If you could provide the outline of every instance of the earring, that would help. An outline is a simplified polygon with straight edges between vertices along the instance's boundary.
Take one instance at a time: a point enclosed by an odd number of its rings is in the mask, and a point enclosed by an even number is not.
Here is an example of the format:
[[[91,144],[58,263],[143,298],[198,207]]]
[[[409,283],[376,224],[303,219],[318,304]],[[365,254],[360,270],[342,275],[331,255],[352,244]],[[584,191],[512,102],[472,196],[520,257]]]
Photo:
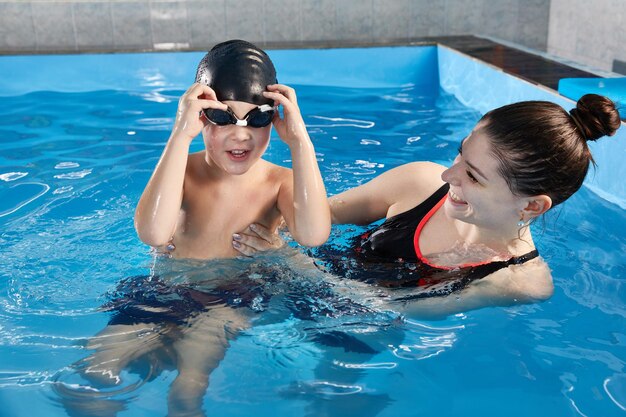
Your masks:
[[[517,223],[518,228],[521,228],[529,226],[531,220],[529,218],[529,220],[525,222],[523,217],[522,215],[520,219]]]

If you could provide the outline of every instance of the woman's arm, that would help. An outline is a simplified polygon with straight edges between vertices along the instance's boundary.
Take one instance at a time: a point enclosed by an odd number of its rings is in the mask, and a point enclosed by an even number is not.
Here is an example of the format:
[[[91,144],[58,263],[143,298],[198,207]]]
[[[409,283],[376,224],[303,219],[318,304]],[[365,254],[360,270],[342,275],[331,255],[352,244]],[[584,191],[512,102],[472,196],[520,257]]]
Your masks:
[[[497,271],[482,279],[475,281],[461,291],[442,297],[423,298],[405,302],[390,302],[393,309],[413,318],[428,319],[442,319],[451,315],[486,307],[501,307],[545,301],[553,295],[553,283],[548,265],[542,260],[534,260],[526,264],[512,266]]]
[[[440,174],[445,170],[443,166],[429,162],[414,162],[397,167],[381,174],[365,184],[329,198],[333,224],[352,224],[365,225],[386,217],[406,211],[424,200],[443,184]]]
[[[365,184],[329,198],[333,224],[368,224],[385,217],[403,212],[420,203],[440,187],[443,183],[440,177],[445,168],[440,165],[428,162],[415,162],[395,168],[382,174]],[[262,252],[280,247],[282,243],[278,237],[266,228],[261,225],[256,224],[239,233],[239,245],[234,248],[246,256],[251,256],[258,252]]]
[[[173,130],[160,159],[138,203],[135,214],[135,227],[140,238],[144,243],[156,247],[166,245],[173,236],[182,204],[184,178],[189,154],[189,148],[192,141],[201,131],[204,125],[200,115],[202,109],[210,107],[226,110],[227,106],[218,102],[212,89],[205,85],[196,83],[182,96],[179,102],[175,124]]]
[[[293,177],[284,182],[279,191],[278,200],[278,208],[283,216],[290,232],[294,239],[299,243],[306,246],[317,246],[323,244],[329,237],[331,224],[329,204],[327,200],[325,187],[318,166],[314,148],[299,110],[295,91],[291,88],[280,84],[268,86],[268,91],[263,94],[283,106],[283,119],[277,114],[273,122],[279,136],[290,148],[292,160]]]
[[[433,320],[444,319],[448,316],[480,308],[498,306],[509,306],[517,303],[511,297],[507,297],[497,291],[493,288],[486,288],[476,283],[474,283],[461,291],[446,296],[416,299],[411,301],[391,302],[390,306],[392,309],[412,318],[428,320]]]

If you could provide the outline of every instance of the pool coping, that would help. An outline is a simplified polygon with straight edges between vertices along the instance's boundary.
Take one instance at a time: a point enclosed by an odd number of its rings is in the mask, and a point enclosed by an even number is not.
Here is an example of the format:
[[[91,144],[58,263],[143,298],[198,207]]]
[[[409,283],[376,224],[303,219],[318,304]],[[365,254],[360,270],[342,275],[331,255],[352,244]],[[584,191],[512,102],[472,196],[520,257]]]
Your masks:
[[[602,76],[595,73],[583,70],[541,55],[539,51],[534,52],[524,50],[489,39],[472,35],[462,35],[460,36],[450,36],[415,38],[408,41],[402,40],[376,43],[356,42],[315,42],[280,44],[266,44],[266,49],[291,49],[295,48],[306,49],[359,48],[390,46],[444,46],[490,65],[533,84],[543,86],[558,92],[558,83],[561,78],[596,78]]]

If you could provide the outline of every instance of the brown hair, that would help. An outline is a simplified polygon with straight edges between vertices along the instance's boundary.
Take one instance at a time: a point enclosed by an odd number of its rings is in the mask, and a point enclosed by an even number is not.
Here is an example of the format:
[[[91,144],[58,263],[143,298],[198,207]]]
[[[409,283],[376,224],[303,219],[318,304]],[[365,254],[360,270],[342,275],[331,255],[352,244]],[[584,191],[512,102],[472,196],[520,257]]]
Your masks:
[[[590,163],[595,164],[587,144],[588,140],[594,141],[606,135],[612,136],[621,125],[620,116],[615,104],[608,98],[593,94],[587,94],[578,100],[577,105],[569,113],[557,104],[544,101],[526,101],[500,107],[485,114],[478,125],[486,134],[491,142],[493,155],[499,160],[499,171],[514,194],[526,196],[539,195],[549,195],[554,207],[566,200],[580,188],[587,173]]]

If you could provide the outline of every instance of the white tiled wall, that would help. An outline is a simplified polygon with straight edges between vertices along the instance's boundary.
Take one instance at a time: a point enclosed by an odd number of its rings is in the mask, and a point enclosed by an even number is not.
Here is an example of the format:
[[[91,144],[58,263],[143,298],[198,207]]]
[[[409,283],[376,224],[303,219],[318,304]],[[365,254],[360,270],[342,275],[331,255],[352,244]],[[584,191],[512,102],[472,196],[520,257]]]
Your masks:
[[[591,1],[579,0],[552,0],[550,7],[550,18],[548,42],[548,52],[555,55],[592,67],[608,71],[612,70],[614,60],[626,61],[626,0],[595,0]]]
[[[220,41],[232,38],[243,38],[264,46],[269,44],[291,46],[312,42],[330,43],[334,41],[371,43],[402,42],[417,37],[471,34],[486,35],[545,51],[547,46],[550,0],[0,0],[0,53],[25,52],[50,52],[183,49],[203,50]]]

